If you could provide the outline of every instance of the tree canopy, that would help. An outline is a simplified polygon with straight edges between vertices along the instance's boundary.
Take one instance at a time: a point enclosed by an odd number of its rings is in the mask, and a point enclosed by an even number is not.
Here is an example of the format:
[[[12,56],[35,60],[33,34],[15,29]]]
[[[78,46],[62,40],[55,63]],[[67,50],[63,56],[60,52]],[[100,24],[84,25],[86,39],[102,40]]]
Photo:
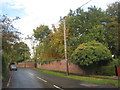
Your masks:
[[[64,58],[64,40],[63,35],[64,35],[63,31],[64,27],[64,20],[66,23],[66,29],[67,47],[68,58],[69,60],[72,54],[75,53],[77,48],[84,43],[85,43],[89,45],[88,41],[89,42],[95,41],[99,43],[100,47],[102,47],[106,50],[107,50],[108,55],[110,58],[110,53],[116,57],[113,58],[118,58],[119,56],[120,51],[117,49],[119,49],[118,42],[119,44],[118,36],[119,38],[118,31],[119,26],[118,19],[118,12],[119,14],[118,6],[119,2],[115,2],[115,3],[110,4],[106,10],[102,10],[101,8],[98,8],[95,6],[88,7],[88,11],[87,9],[86,11],[80,8],[78,8],[75,10],[70,10],[70,11],[66,17],[60,18],[59,25],[58,27],[55,27],[55,25],[52,25],[52,29],[49,29],[48,26],[44,25],[41,25],[34,30],[34,34],[33,35],[39,43],[40,44],[36,46],[36,53],[37,53],[35,57],[36,57],[40,58],[38,60],[54,59],[63,58]],[[103,59],[98,58],[100,59],[98,61]],[[109,50],[106,49],[108,48]],[[100,52],[95,52],[98,53]],[[86,51],[86,48],[85,49]],[[100,50],[101,52],[101,49]],[[77,56],[76,57],[77,59]],[[97,61],[97,58],[96,59]],[[89,65],[89,62],[88,63]]]
[[[15,60],[16,62],[20,62],[30,60],[30,50],[27,44],[23,42],[18,42],[20,43],[15,43],[13,47],[13,48],[15,51]]]
[[[84,43],[79,45],[78,47],[71,56],[70,60],[76,64],[83,66],[88,66],[92,64],[98,64],[99,66],[100,62],[103,64],[108,61],[112,60],[112,56],[110,50],[105,47],[105,46],[100,43],[95,41],[91,41],[91,42]]]
[[[43,41],[43,39],[47,37],[49,35],[50,31],[51,30],[47,27],[49,26],[41,25],[32,31],[34,31],[34,36],[36,40]]]

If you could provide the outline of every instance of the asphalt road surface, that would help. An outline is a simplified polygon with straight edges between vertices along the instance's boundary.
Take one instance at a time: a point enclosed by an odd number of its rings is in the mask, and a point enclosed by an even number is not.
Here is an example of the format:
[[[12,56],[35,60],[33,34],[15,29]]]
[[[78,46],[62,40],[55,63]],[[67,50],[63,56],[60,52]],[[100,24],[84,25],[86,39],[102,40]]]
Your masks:
[[[95,84],[83,82],[79,80],[70,79],[61,77],[59,77],[47,74],[40,72],[38,72],[33,69],[18,68],[18,70],[16,71],[11,71],[11,77],[8,82],[7,87],[12,88],[56,88],[62,90],[64,90],[64,88],[115,88],[111,86],[101,85]]]

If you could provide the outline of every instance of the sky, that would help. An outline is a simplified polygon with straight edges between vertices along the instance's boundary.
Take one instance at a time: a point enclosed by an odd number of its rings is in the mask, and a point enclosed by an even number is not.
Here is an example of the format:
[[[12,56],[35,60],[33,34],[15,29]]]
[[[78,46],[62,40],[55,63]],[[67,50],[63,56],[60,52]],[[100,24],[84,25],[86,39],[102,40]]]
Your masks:
[[[63,17],[67,15],[70,9],[72,10],[76,10],[76,9],[84,4],[89,1],[91,1],[90,2],[82,7],[83,9],[87,9],[88,7],[93,6],[95,5],[96,7],[101,8],[104,10],[107,8],[107,4],[108,5],[115,2],[119,0],[0,0],[0,15],[6,14],[9,18],[16,18],[14,17],[18,16],[22,19],[17,20],[14,24],[14,25],[18,30],[18,31],[22,33],[21,37],[25,38],[28,35],[32,35],[34,29],[42,24],[47,25],[48,25],[50,29],[52,26],[52,24],[58,25],[58,23],[60,19],[60,17]],[[29,43],[31,42],[26,42]]]

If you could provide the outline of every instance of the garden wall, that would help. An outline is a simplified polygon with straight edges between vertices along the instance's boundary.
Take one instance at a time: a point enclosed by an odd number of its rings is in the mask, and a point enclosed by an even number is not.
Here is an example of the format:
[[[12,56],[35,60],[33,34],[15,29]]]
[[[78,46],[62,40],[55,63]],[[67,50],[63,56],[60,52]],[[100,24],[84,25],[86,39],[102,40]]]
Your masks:
[[[47,64],[39,65],[37,65],[38,68],[48,70],[61,71],[66,72],[66,60],[61,60],[57,61],[54,61]],[[72,63],[69,63],[69,72],[72,73],[81,74],[85,74],[85,71],[84,71],[76,65]]]
[[[50,63],[44,64],[42,65],[37,63],[36,67],[42,69],[48,70],[59,71],[66,72],[66,62],[63,58],[63,60],[48,62]],[[113,66],[103,66],[99,69],[97,69],[97,73],[95,74],[102,75],[116,75],[115,72],[115,67]],[[78,66],[72,63],[69,63],[69,71],[70,73],[83,74],[88,74],[88,72],[82,69]],[[22,63],[18,63],[17,66],[20,67],[28,67],[35,68],[35,62],[28,62],[24,63],[26,62],[20,62]],[[120,76],[120,67],[117,68],[118,76]]]
[[[18,63],[17,66],[18,67],[30,67],[34,68],[35,67],[35,63],[33,62],[20,62],[22,63]]]

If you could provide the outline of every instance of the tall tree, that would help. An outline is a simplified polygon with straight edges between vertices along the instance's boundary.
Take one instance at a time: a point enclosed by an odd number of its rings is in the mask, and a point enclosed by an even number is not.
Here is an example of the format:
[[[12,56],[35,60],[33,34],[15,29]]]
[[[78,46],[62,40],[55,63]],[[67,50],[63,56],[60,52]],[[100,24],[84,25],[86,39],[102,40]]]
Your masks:
[[[67,43],[68,47],[68,56],[70,57],[73,52],[78,46],[80,44],[90,41],[95,40],[100,42],[104,44],[106,44],[105,40],[104,29],[104,22],[107,20],[105,19],[106,15],[104,11],[103,12],[101,8],[97,8],[94,6],[95,7],[90,7],[89,6],[88,11],[85,11],[80,8],[79,8],[74,11],[69,11],[71,12],[67,15],[69,16],[64,17],[61,23],[61,25],[63,24],[63,20],[67,21],[66,22],[66,24],[68,39]]]
[[[16,43],[13,47],[13,48],[15,52],[14,60],[17,62],[25,61],[30,59],[30,50],[26,43],[22,42],[18,42],[20,43]]]
[[[54,31],[50,33],[49,34],[46,38],[45,37],[41,43],[40,41],[40,43],[36,48],[36,53],[38,54],[36,54],[39,59],[43,60],[50,59],[54,59],[58,58],[62,56],[60,52],[61,48],[60,50],[61,45],[63,45],[62,41],[63,43],[63,34],[61,34],[61,32],[54,27]]]
[[[113,3],[109,5],[108,4],[108,9],[106,10],[106,14],[107,14],[109,19],[106,24],[106,31],[105,36],[106,34],[106,40],[108,44],[108,46],[111,51],[114,56],[115,54],[115,57],[118,57],[120,53],[119,49],[120,51],[118,44],[119,46],[120,39],[117,38],[120,36],[119,30],[120,28],[118,15],[120,14],[118,7],[119,7],[120,2],[116,2],[114,3]]]
[[[0,31],[2,35],[2,65],[3,73],[2,73],[4,78],[5,76],[6,78],[7,72],[7,66],[9,62],[13,59],[13,54],[14,56],[13,52],[14,54],[13,46],[19,39],[19,34],[21,33],[17,32],[17,31],[14,27],[12,23],[13,21],[19,19],[19,17],[14,18],[16,19],[11,19],[4,15],[3,15],[1,16],[0,17]]]
[[[35,39],[41,41],[39,42],[43,42],[44,38],[46,38],[50,33],[51,32],[49,28],[47,27],[49,26],[41,25],[32,31],[34,31],[33,37],[34,35]]]
[[[47,53],[49,52],[47,52],[49,48],[49,39],[47,38],[48,36],[51,32],[51,31],[48,26],[44,25],[41,25],[32,31],[34,31],[33,37],[34,35],[34,37],[39,43],[39,44],[36,48],[36,55],[35,53],[34,58],[45,59],[47,59],[48,58]]]

